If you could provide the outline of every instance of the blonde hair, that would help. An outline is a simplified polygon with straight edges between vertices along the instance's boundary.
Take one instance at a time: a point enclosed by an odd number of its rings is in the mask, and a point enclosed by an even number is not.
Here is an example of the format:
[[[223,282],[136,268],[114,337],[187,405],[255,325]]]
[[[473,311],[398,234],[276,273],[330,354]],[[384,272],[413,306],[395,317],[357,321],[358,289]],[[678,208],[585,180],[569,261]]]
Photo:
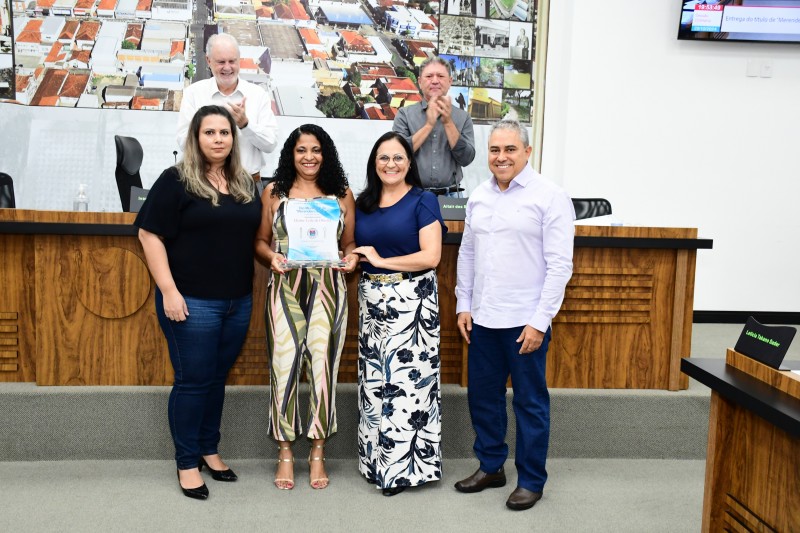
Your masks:
[[[232,148],[223,166],[223,173],[227,182],[229,194],[239,203],[248,203],[254,200],[255,194],[255,186],[251,175],[246,172],[241,164],[240,154],[236,124],[229,112],[221,106],[211,105],[201,107],[195,114],[191,121],[182,159],[177,165],[180,175],[180,179],[189,193],[197,197],[209,200],[214,207],[219,206],[219,193],[211,184],[206,176],[208,164],[200,149],[198,140],[202,121],[206,116],[219,115],[227,119],[230,125],[232,140]]]

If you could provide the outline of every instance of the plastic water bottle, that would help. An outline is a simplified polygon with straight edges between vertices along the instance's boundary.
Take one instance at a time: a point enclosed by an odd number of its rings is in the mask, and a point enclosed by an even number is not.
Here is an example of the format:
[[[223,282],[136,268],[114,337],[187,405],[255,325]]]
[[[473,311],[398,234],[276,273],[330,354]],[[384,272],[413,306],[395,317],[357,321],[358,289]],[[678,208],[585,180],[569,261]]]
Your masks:
[[[73,211],[86,212],[88,211],[88,207],[87,184],[79,184],[78,191],[73,201]]]

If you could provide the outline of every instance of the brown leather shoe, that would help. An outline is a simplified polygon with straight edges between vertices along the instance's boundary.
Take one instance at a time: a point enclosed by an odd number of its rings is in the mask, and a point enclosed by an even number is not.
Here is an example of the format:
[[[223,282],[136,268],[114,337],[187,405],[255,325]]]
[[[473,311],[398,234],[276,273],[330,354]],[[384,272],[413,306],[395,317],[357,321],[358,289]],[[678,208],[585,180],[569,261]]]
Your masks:
[[[496,473],[488,474],[479,469],[472,475],[454,484],[457,491],[464,493],[474,493],[482,491],[487,488],[494,488],[503,487],[506,483],[506,479],[503,467]]]
[[[511,494],[507,500],[506,505],[509,509],[516,510],[525,510],[533,507],[542,497],[542,492],[533,492],[518,486]]]

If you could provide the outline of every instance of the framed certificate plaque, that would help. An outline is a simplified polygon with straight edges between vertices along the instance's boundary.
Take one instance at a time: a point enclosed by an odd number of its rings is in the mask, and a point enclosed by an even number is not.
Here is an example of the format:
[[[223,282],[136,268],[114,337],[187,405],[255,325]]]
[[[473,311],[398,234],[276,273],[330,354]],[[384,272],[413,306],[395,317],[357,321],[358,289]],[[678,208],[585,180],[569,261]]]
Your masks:
[[[335,198],[317,198],[315,199],[290,199],[286,202],[285,211],[285,220],[288,236],[287,264],[290,268],[313,267],[341,267],[347,265],[342,260],[339,253],[337,232],[341,210],[339,203]]]

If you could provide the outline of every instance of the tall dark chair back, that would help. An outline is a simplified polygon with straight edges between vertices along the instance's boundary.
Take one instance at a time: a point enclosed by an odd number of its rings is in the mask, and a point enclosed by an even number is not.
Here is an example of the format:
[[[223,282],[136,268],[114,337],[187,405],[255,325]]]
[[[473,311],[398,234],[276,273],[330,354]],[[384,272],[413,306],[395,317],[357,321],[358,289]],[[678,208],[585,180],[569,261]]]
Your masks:
[[[116,156],[117,154],[115,175],[119,194],[122,206],[123,212],[130,212],[130,202],[131,186],[143,187],[139,171],[143,160],[143,150],[141,145],[137,139],[132,137],[115,136]]]
[[[0,172],[0,208],[16,208],[12,176]]]
[[[575,210],[577,220],[613,214],[610,202],[608,200],[600,198],[572,198],[573,205]]]

